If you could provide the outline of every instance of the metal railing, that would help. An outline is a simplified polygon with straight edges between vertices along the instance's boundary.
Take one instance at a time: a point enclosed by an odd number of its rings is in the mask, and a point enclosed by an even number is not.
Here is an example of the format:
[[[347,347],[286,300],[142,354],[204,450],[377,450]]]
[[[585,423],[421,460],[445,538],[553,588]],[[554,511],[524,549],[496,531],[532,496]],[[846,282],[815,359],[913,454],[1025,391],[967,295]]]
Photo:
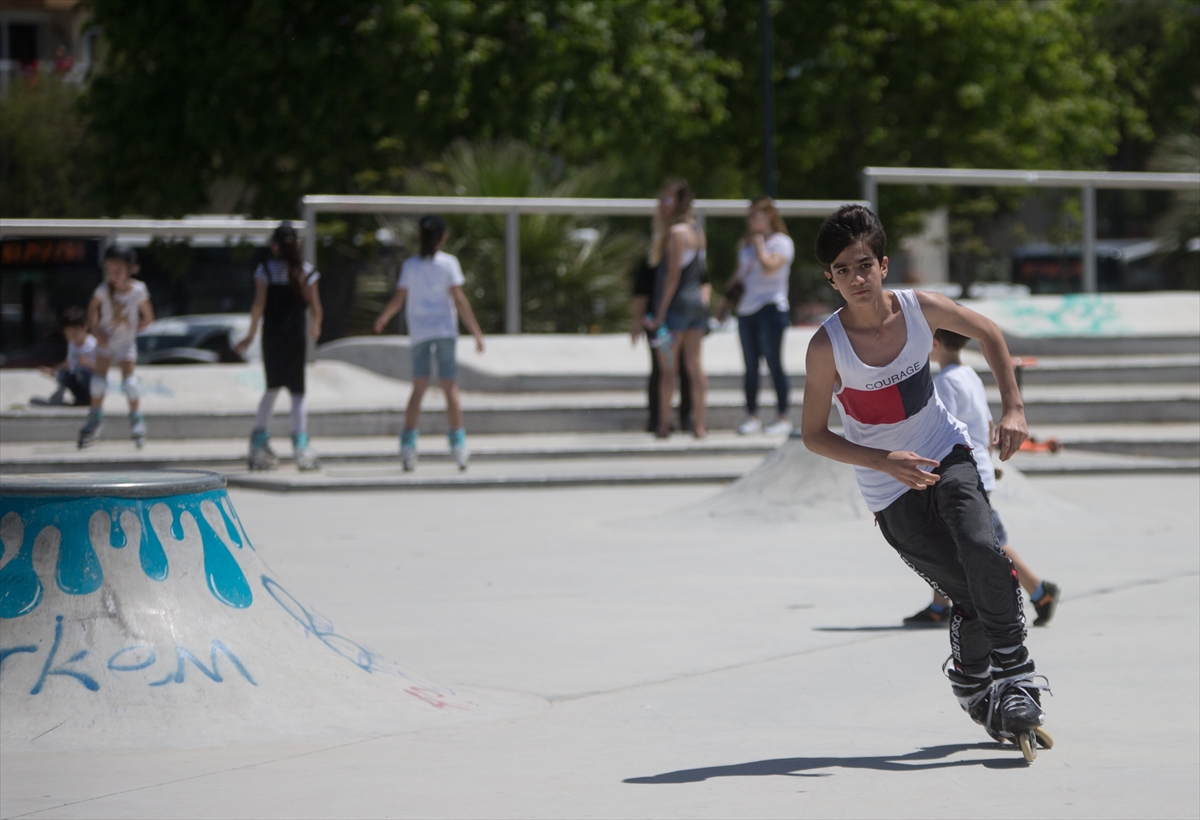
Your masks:
[[[1031,171],[1027,170],[866,167],[862,171],[863,199],[868,201],[873,210],[877,210],[879,184],[1076,188],[1080,190],[1083,216],[1082,237],[1083,291],[1094,294],[1097,290],[1096,229],[1096,189],[1172,190],[1200,190],[1200,173],[1097,172],[1079,171]]]
[[[0,219],[0,237],[91,237],[114,241],[117,236],[147,236],[166,239],[216,236],[266,238],[279,226],[280,220],[261,220],[200,217],[174,220],[129,218],[115,219]],[[305,222],[292,222],[297,232],[305,232]]]
[[[599,216],[653,216],[657,207],[657,199],[477,197],[362,196],[310,195],[301,200],[305,224],[315,225],[319,213],[464,214],[505,214],[505,333],[520,333],[520,282],[519,259],[520,236],[519,219],[521,215],[556,214]],[[825,217],[847,202],[840,200],[777,200],[776,205],[782,216],[789,217]],[[699,199],[694,202],[693,209],[702,227],[706,217],[744,217],[751,200],[725,200]],[[304,234],[305,260],[316,265],[316,230]]]

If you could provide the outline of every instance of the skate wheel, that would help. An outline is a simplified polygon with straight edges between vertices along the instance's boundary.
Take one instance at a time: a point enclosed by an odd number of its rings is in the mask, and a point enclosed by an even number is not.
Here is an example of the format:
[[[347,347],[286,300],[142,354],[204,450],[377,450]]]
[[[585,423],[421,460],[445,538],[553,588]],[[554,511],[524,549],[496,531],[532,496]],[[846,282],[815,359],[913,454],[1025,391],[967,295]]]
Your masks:
[[[1037,742],[1042,748],[1047,749],[1053,748],[1054,743],[1053,739],[1044,728],[1038,727],[1032,731],[1036,737]]]
[[[1037,756],[1037,745],[1036,734],[1032,731],[1022,733],[1019,737],[1019,742],[1024,759],[1028,762],[1033,762]]]

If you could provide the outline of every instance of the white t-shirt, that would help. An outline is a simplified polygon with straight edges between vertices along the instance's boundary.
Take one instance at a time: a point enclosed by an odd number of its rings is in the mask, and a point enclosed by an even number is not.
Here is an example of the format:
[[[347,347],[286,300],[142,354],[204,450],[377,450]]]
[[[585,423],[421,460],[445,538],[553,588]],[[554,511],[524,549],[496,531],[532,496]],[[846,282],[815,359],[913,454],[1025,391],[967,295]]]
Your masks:
[[[107,282],[101,283],[93,293],[100,300],[100,313],[99,326],[109,337],[110,346],[116,341],[126,341],[136,337],[139,320],[139,305],[149,299],[148,289],[142,281],[133,279],[129,290],[122,292],[110,288]]]
[[[415,344],[433,339],[458,337],[458,319],[450,288],[463,285],[465,280],[459,261],[452,255],[438,250],[432,258],[410,256],[403,264],[397,288],[406,290],[406,316],[410,342]]]
[[[272,285],[285,285],[289,284],[287,264],[283,260],[276,258],[272,258],[261,264],[256,269],[253,276],[255,281],[262,281]],[[303,266],[304,274],[304,283],[307,287],[319,280],[320,275],[311,263],[304,262]]]
[[[771,275],[765,275],[754,244],[747,245],[739,253],[739,270],[746,269],[742,279],[745,290],[737,308],[738,315],[743,316],[755,313],[766,305],[774,303],[781,311],[789,311],[788,292],[788,282],[791,264],[794,259],[795,251],[793,240],[785,233],[774,233],[765,239],[765,248],[768,255],[777,254],[784,258],[784,264]]]
[[[77,345],[72,342],[68,342],[67,351],[67,369],[72,372],[78,372],[81,367],[81,358],[86,356],[94,363],[97,344],[96,338],[89,333],[82,344]]]
[[[983,383],[977,373],[969,366],[951,364],[941,369],[934,379],[935,388],[940,399],[950,414],[966,425],[972,446],[972,453],[980,473],[984,489],[990,493],[996,488],[994,466],[989,453],[989,424],[993,419],[989,408]]]

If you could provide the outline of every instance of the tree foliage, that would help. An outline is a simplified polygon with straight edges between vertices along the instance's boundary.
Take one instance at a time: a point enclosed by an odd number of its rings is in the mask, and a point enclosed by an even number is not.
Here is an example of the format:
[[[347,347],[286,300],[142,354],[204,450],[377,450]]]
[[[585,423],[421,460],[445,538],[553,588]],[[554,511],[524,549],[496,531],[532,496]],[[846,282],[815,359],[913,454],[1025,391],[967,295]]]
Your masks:
[[[30,77],[16,77],[0,100],[0,216],[12,218],[62,218],[91,216],[91,182],[88,163],[89,146],[85,120],[78,108],[79,88],[64,82],[56,75]]]
[[[280,214],[292,211],[297,197],[311,191],[404,190],[403,169],[432,161],[456,140],[518,139],[572,167],[605,160],[617,167],[612,192],[646,195],[667,175],[685,175],[704,196],[752,195],[761,191],[758,3],[728,0],[384,0],[251,0],[233,5],[186,0],[166,5],[148,0],[92,0],[93,14],[107,37],[107,57],[89,92],[88,111],[103,146],[97,171],[110,208],[169,214],[211,207]],[[1200,5],[1190,0],[885,0],[773,2],[780,182],[783,196],[856,196],[863,165],[1099,168],[1114,160],[1144,169],[1155,135],[1196,129],[1200,119],[1191,89],[1200,85]]]
[[[92,85],[88,107],[106,148],[102,173],[113,204],[158,213],[176,213],[205,206],[215,183],[234,181],[229,206],[261,212],[290,212],[297,197],[312,190],[352,191],[360,174],[431,160],[456,139],[519,139],[578,164],[619,155],[648,161],[670,150],[676,141],[701,134],[726,114],[718,76],[735,69],[698,44],[693,34],[701,19],[695,0],[598,0],[580,3],[539,0],[339,2],[264,0],[220,5],[190,0],[165,5],[151,0],[94,0],[94,15],[108,37],[108,63]]]

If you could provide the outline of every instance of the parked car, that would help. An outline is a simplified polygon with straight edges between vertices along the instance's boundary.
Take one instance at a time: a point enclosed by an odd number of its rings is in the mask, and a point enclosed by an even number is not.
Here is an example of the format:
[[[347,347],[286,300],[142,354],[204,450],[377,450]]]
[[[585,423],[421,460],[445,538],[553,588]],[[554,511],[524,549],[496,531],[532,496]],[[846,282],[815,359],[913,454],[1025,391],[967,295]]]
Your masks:
[[[138,364],[178,364],[257,361],[261,359],[261,348],[257,336],[244,359],[234,351],[234,347],[249,331],[249,316],[245,314],[207,314],[163,318],[155,321],[137,336]]]

